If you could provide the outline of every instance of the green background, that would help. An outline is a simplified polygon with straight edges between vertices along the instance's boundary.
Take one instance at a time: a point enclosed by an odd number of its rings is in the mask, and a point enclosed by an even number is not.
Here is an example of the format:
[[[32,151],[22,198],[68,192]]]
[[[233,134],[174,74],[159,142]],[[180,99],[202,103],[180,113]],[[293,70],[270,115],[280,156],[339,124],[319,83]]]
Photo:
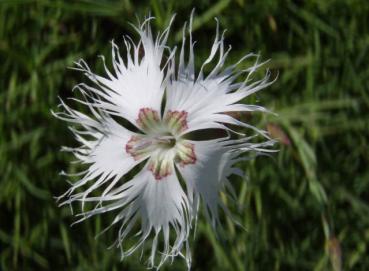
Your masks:
[[[144,261],[139,261],[139,252],[121,262],[119,251],[106,249],[114,239],[116,232],[111,231],[95,240],[94,236],[111,221],[112,216],[98,217],[72,227],[73,218],[68,208],[58,208],[53,197],[65,191],[69,186],[58,172],[74,170],[70,164],[72,157],[59,151],[62,145],[76,145],[65,124],[51,116],[50,109],[57,110],[58,96],[65,98],[73,95],[71,88],[79,82],[87,82],[81,73],[66,68],[82,57],[97,71],[102,71],[100,53],[110,58],[110,40],[114,39],[122,47],[122,34],[129,34],[137,41],[137,35],[129,23],[137,23],[136,16],[141,19],[150,12],[157,19],[152,23],[155,30],[164,30],[173,13],[177,14],[169,42],[171,46],[180,44],[182,24],[189,18],[192,7],[197,8],[194,23],[194,39],[198,41],[196,45],[196,67],[200,66],[209,52],[215,32],[214,16],[219,18],[221,29],[227,29],[225,41],[233,46],[228,63],[232,63],[248,52],[260,53],[263,60],[272,59],[266,66],[279,75],[277,82],[246,101],[264,105],[280,116],[250,114],[246,119],[280,139],[279,152],[269,157],[261,157],[240,165],[247,175],[246,179],[234,178],[233,182],[237,190],[239,207],[229,206],[247,230],[234,226],[228,219],[223,219],[224,231],[217,240],[204,217],[200,218],[197,235],[192,239],[193,270],[369,270],[369,152],[368,148],[369,86],[369,2],[363,0],[261,1],[252,0],[188,1],[110,1],[8,0],[0,2],[0,260],[1,270],[145,270]],[[184,260],[178,259],[172,264],[166,264],[162,270],[185,270]]]

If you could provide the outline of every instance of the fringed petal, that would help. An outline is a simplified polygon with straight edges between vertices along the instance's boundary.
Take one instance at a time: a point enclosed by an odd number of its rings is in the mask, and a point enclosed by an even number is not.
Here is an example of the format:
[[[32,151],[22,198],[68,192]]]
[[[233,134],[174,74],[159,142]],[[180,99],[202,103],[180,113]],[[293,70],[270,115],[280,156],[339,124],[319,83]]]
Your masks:
[[[267,71],[264,78],[258,81],[252,82],[251,77],[260,66],[265,63],[259,63],[259,56],[252,54],[248,54],[235,64],[228,67],[224,67],[224,63],[230,50],[224,51],[224,36],[219,34],[219,24],[217,20],[217,25],[216,36],[208,58],[204,62],[197,76],[193,68],[193,45],[191,31],[191,22],[189,27],[190,37],[190,42],[189,46],[190,54],[189,59],[186,66],[184,58],[185,42],[185,34],[183,34],[183,41],[180,56],[178,72],[172,79],[167,88],[167,98],[165,111],[182,110],[188,112],[188,129],[182,133],[187,133],[195,130],[217,128],[229,130],[224,124],[233,124],[246,127],[233,117],[223,117],[224,114],[231,112],[248,112],[253,111],[270,112],[262,106],[246,105],[238,103],[246,97],[272,84],[274,80],[270,81],[270,72]],[[245,60],[256,56],[255,64],[247,69],[240,71],[236,71],[237,66]],[[204,67],[215,61],[216,54],[220,55],[212,71],[205,77],[203,72]],[[235,82],[242,74],[245,78],[242,83]]]
[[[164,71],[163,53],[167,49],[166,44],[170,26],[160,35],[154,40],[151,32],[150,19],[147,19],[139,28],[135,28],[140,36],[139,44],[135,44],[129,37],[125,37],[126,60],[125,63],[120,55],[118,46],[112,41],[112,57],[113,71],[110,71],[105,65],[105,58],[101,57],[104,63],[106,76],[102,76],[94,73],[83,59],[77,62],[74,69],[81,71],[93,82],[92,86],[84,84],[77,85],[77,88],[89,95],[93,106],[102,110],[110,114],[122,117],[136,125],[137,116],[141,108],[147,107],[160,112],[161,105],[165,87],[166,75]],[[170,54],[170,58],[164,60],[167,64],[174,55]]]
[[[118,237],[114,245],[121,249],[123,258],[130,255],[144,245],[145,241],[152,237],[151,246],[151,252],[148,261],[149,267],[159,268],[165,261],[179,255],[184,257],[189,267],[192,260],[190,254],[186,249],[190,227],[191,210],[186,196],[175,174],[171,175],[160,181],[156,180],[147,167],[146,167],[129,181],[119,186],[100,196],[82,198],[77,196],[64,202],[69,204],[75,201],[80,201],[88,203],[96,203],[96,207],[90,211],[86,211],[80,214],[82,218],[76,222],[81,222],[92,216],[98,215],[116,210],[118,213],[112,223],[106,230],[115,225],[119,225]],[[124,241],[131,236],[136,237],[136,244],[127,248]],[[140,230],[136,235],[133,229],[136,225],[140,225]],[[170,231],[174,231],[174,235],[170,239]],[[163,246],[159,247],[159,239]],[[157,260],[157,254],[161,255]]]

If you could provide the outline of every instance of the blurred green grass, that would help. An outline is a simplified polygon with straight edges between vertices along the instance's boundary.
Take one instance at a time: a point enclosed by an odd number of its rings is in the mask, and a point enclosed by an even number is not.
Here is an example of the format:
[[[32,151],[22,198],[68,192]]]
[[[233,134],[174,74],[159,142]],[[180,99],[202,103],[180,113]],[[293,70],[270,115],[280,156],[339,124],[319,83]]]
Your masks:
[[[227,30],[226,39],[233,47],[229,60],[236,60],[249,51],[258,52],[266,59],[272,59],[267,65],[274,71],[279,71],[279,79],[272,87],[256,95],[251,101],[265,105],[280,116],[248,116],[253,123],[270,131],[273,136],[281,138],[280,151],[271,158],[263,157],[240,165],[248,175],[244,180],[234,179],[241,208],[233,210],[239,220],[248,229],[244,231],[225,220],[225,231],[218,241],[204,219],[200,219],[196,236],[192,242],[193,270],[369,270],[369,149],[368,145],[369,89],[369,36],[368,25],[369,2],[357,0],[302,1],[282,0],[161,1],[157,0],[135,2],[131,0],[114,1],[4,0],[0,2],[0,177],[0,270],[145,270],[139,259],[139,253],[120,262],[118,250],[106,250],[107,246],[114,240],[115,232],[109,232],[95,240],[95,236],[112,217],[107,216],[94,219],[73,227],[69,226],[73,221],[68,208],[59,209],[52,197],[62,193],[68,187],[63,177],[57,174],[60,170],[73,171],[69,156],[59,152],[61,145],[74,145],[73,139],[64,124],[51,117],[50,109],[56,109],[58,96],[65,98],[73,95],[71,88],[83,79],[82,74],[66,69],[81,57],[100,71],[102,67],[97,55],[103,54],[108,57],[110,53],[110,39],[121,43],[123,34],[136,35],[128,23],[135,22],[149,13],[156,17],[154,28],[161,31],[169,21],[173,13],[177,14],[170,45],[179,44],[181,39],[181,27],[195,6],[194,37],[198,42],[196,46],[197,65],[204,60],[210,48],[215,28],[214,16],[218,17],[222,28]],[[166,265],[162,270],[185,270],[184,262],[178,259],[171,265]]]

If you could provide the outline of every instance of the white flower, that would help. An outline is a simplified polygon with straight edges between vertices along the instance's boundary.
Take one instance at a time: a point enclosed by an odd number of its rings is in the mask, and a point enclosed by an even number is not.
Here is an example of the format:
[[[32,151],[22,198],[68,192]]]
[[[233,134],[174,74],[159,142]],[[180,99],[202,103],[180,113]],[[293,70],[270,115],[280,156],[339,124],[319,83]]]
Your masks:
[[[160,267],[168,257],[183,256],[189,268],[191,263],[188,241],[190,231],[197,217],[200,201],[204,206],[205,214],[215,228],[219,223],[218,210],[229,212],[218,196],[222,190],[235,194],[227,177],[233,174],[243,175],[241,171],[233,167],[236,162],[245,159],[239,156],[247,151],[262,152],[274,142],[267,138],[265,142],[256,144],[250,142],[251,137],[240,136],[235,140],[228,124],[252,129],[256,133],[267,137],[265,133],[232,117],[229,112],[267,111],[263,107],[239,103],[242,99],[271,84],[268,71],[263,80],[251,82],[251,76],[261,64],[257,60],[253,66],[245,70],[238,71],[234,69],[243,61],[256,55],[249,54],[230,67],[223,68],[229,50],[224,51],[223,35],[219,35],[218,26],[215,40],[208,58],[196,75],[194,67],[194,44],[191,33],[192,15],[189,26],[183,29],[189,31],[189,57],[185,62],[186,41],[184,32],[178,67],[175,61],[175,51],[166,46],[169,27],[154,40],[150,27],[150,18],[137,29],[141,41],[137,44],[125,37],[126,56],[124,61],[116,45],[112,42],[112,72],[105,67],[106,76],[94,74],[82,59],[77,64],[77,69],[81,71],[93,82],[93,87],[82,83],[76,86],[83,96],[83,100],[73,99],[87,106],[90,112],[89,116],[72,109],[61,100],[64,112],[53,113],[59,118],[72,123],[71,129],[80,145],[76,148],[63,148],[72,152],[81,164],[87,165],[87,169],[79,174],[80,178],[62,197],[67,197],[63,204],[80,202],[82,210],[79,222],[98,214],[113,211],[117,214],[111,225],[119,225],[118,237],[115,245],[121,248],[123,257],[131,254],[150,237],[151,245],[150,267]],[[202,141],[188,140],[186,135],[193,131],[212,128],[223,129],[229,134],[225,137]],[[134,177],[127,181],[124,177],[138,164],[144,164],[142,168]],[[130,130],[117,122],[119,118],[128,121],[136,127],[139,132]],[[218,57],[213,70],[206,77],[203,72],[204,67]],[[136,245],[127,249],[123,240],[137,237]],[[85,203],[93,203],[96,207],[85,211]],[[161,252],[159,261],[154,260],[157,250]],[[241,76],[246,76],[242,82],[235,82]],[[141,228],[135,236],[137,227]]]

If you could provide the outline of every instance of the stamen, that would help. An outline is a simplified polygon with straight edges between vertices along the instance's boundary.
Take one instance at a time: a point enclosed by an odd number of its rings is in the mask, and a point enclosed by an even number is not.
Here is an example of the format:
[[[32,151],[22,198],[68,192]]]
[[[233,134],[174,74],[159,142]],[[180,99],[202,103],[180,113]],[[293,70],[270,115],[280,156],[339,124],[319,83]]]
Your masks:
[[[142,150],[146,148],[152,144],[152,142],[153,141],[149,140],[142,139],[141,141],[137,143],[137,145],[133,147],[134,152],[135,151],[139,151]]]
[[[156,140],[159,144],[160,143],[163,147],[170,148],[174,147],[176,143],[176,139],[172,136],[160,136],[162,137],[157,137]]]

